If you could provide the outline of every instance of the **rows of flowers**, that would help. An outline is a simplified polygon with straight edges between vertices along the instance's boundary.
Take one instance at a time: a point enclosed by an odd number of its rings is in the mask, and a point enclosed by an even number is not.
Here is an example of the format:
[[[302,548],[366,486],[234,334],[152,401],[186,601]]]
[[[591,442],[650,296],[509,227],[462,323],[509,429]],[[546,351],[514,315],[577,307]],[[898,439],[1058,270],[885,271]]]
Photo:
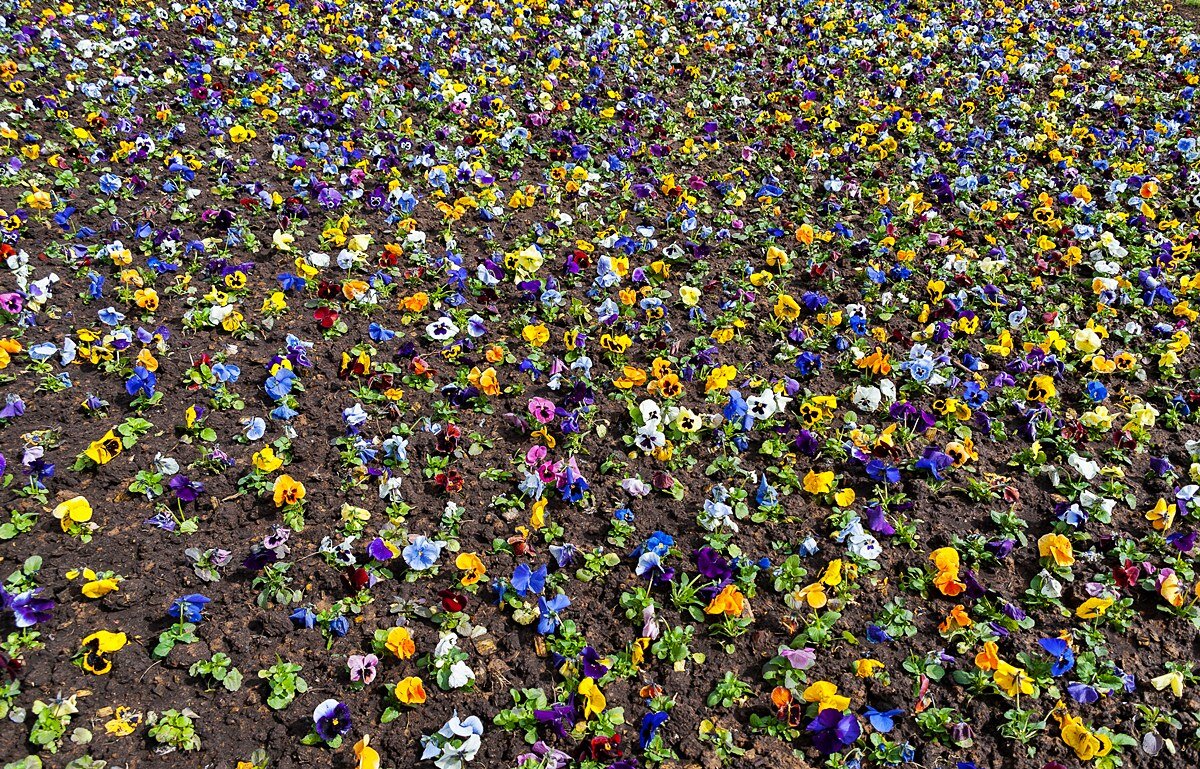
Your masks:
[[[1200,45],[1185,8],[1142,2],[1061,3],[1056,0],[512,0],[140,0],[15,3],[0,12],[0,756],[4,769],[124,766],[399,766],[624,769],[682,766],[1031,767],[1190,765],[1200,759],[1198,535],[1200,531],[1200,364],[1190,334],[1200,314],[1200,158],[1195,101]]]

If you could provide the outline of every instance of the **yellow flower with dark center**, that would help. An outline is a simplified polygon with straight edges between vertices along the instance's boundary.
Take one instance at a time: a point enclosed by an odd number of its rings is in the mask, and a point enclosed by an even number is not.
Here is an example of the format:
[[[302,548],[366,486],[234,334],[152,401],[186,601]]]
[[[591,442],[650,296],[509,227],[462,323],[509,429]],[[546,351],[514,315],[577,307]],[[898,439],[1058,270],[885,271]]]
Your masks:
[[[1154,529],[1160,531],[1166,531],[1170,529],[1173,524],[1177,511],[1177,506],[1174,504],[1168,504],[1164,498],[1160,497],[1157,502],[1154,508],[1146,513],[1146,517],[1151,523]]]
[[[626,351],[632,343],[632,339],[626,335],[622,335],[614,336],[606,333],[601,336],[600,341],[601,348],[609,352],[620,354]]]
[[[239,125],[233,125],[229,131],[229,137],[231,142],[238,144],[245,142],[256,137],[256,132]]]
[[[1047,375],[1039,375],[1032,378],[1027,387],[1027,399],[1043,403],[1056,396],[1056,387],[1053,378]]]
[[[117,737],[123,737],[132,734],[142,722],[142,713],[133,711],[125,706],[116,706],[114,713],[114,717],[105,724],[105,729],[108,734]]]
[[[222,320],[221,325],[224,330],[231,332],[237,331],[241,327],[244,317],[241,313],[236,310],[232,312]]]
[[[1112,743],[1110,739],[1102,733],[1092,731],[1085,725],[1080,717],[1065,714],[1056,716],[1061,728],[1061,735],[1064,742],[1075,750],[1077,757],[1084,762],[1106,755],[1111,751]]]
[[[82,652],[79,659],[83,669],[97,675],[102,675],[108,673],[112,667],[111,655],[123,648],[127,642],[127,636],[123,633],[114,633],[104,630],[99,630],[84,638],[81,643]]]
[[[801,308],[794,298],[788,294],[784,293],[779,295],[773,308],[773,312],[776,318],[781,321],[792,322],[799,318]]]
[[[290,475],[284,474],[277,478],[273,487],[273,497],[276,507],[282,507],[299,503],[305,497],[306,491],[303,483],[294,479]]]
[[[121,440],[113,430],[109,430],[103,437],[89,445],[84,454],[98,465],[104,465],[120,454],[124,447]]]
[[[142,308],[152,312],[157,310],[159,305],[159,298],[155,289],[151,288],[143,288],[134,292],[134,299],[137,305]]]
[[[486,574],[486,568],[483,562],[476,553],[469,552],[460,553],[456,558],[455,566],[464,572],[460,579],[461,585],[468,586],[478,583]]]
[[[348,351],[342,353],[339,371],[339,376],[346,377],[353,375],[358,376],[367,376],[371,374],[372,361],[370,355],[365,351],[360,351],[352,358]]]
[[[683,386],[678,376],[673,373],[669,373],[661,378],[654,381],[649,389],[651,393],[656,392],[660,392],[664,398],[675,398],[682,394],[683,390]]]

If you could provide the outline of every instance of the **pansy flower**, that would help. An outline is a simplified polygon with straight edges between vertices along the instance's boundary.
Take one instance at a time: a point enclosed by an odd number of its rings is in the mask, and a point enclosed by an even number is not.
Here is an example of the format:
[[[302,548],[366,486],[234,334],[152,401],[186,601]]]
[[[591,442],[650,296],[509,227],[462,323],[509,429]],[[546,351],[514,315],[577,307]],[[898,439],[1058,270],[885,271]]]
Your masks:
[[[81,650],[78,660],[83,669],[96,675],[105,675],[112,669],[113,664],[112,655],[124,648],[127,642],[125,633],[114,633],[104,630],[98,630],[85,637],[81,643]]]
[[[352,727],[351,712],[346,704],[331,698],[323,701],[317,705],[313,712],[314,731],[319,738],[328,744],[337,741],[349,733]]]

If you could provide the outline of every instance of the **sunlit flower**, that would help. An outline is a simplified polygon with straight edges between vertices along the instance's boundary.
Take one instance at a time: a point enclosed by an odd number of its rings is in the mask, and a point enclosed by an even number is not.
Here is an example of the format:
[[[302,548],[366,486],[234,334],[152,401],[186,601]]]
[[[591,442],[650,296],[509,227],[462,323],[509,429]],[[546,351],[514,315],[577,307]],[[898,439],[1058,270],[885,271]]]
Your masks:
[[[394,695],[398,701],[406,705],[419,705],[425,703],[427,695],[422,681],[419,677],[409,676],[399,681],[394,688]]]
[[[92,507],[86,498],[82,496],[76,496],[57,505],[53,511],[53,516],[59,520],[63,531],[67,531],[73,524],[85,523],[91,520],[93,513]]]
[[[401,660],[408,659],[415,655],[416,648],[410,632],[406,627],[393,627],[387,634],[385,642],[385,647]]]
[[[124,648],[127,642],[125,633],[114,633],[104,630],[99,630],[85,637],[81,643],[81,650],[80,663],[84,670],[97,675],[107,674],[112,668],[112,655]]]
[[[273,485],[273,499],[277,508],[297,504],[304,499],[306,492],[304,484],[288,475],[284,474],[277,477]]]

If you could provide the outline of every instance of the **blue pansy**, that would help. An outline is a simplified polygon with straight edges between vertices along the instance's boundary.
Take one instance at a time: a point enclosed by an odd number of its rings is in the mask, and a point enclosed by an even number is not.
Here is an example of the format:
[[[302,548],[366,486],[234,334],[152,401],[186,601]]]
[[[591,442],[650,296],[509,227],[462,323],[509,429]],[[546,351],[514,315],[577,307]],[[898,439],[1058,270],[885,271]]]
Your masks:
[[[879,732],[884,733],[888,733],[894,729],[894,719],[903,713],[903,710],[897,709],[893,709],[885,711],[880,711],[873,707],[867,706],[864,714],[874,729]]]
[[[395,335],[394,331],[387,329],[376,322],[372,322],[369,327],[369,334],[371,339],[376,342],[385,342],[391,340]]]
[[[1045,638],[1038,641],[1045,651],[1055,658],[1051,671],[1053,676],[1060,676],[1073,669],[1075,662],[1075,658],[1069,643],[1065,640],[1060,638]]]
[[[148,398],[154,397],[156,381],[156,375],[148,370],[144,367],[139,365],[135,367],[134,371],[126,383],[126,389],[129,395],[134,396],[141,394]]]
[[[511,581],[513,589],[519,596],[524,597],[529,594],[541,594],[544,589],[547,572],[546,564],[539,566],[536,570],[532,570],[527,564],[521,563],[515,569]]]
[[[196,593],[177,598],[171,605],[168,612],[171,617],[193,623],[201,621],[203,608],[212,600],[201,594]]]
[[[669,714],[665,711],[653,711],[644,716],[641,723],[639,733],[639,745],[643,752],[653,740],[658,730],[669,718]]]
[[[316,614],[309,608],[303,606],[292,611],[289,616],[292,622],[299,628],[311,629],[315,627],[316,619]]]
[[[267,379],[263,387],[270,398],[274,401],[279,401],[291,392],[296,375],[292,370],[280,367],[278,371]]]
[[[348,619],[344,616],[339,616],[329,621],[328,626],[329,632],[338,637],[343,637],[348,633],[350,625]]]
[[[407,565],[416,572],[431,568],[438,560],[445,542],[432,540],[423,535],[417,535],[410,544],[403,549],[402,555]]]
[[[256,417],[242,421],[246,427],[245,436],[249,441],[256,441],[260,439],[264,436],[266,429],[266,425],[265,420],[261,417]]]
[[[547,635],[555,631],[562,622],[558,615],[572,604],[570,600],[564,593],[559,593],[551,598],[539,597],[539,609],[540,615],[537,628],[538,634]]]

